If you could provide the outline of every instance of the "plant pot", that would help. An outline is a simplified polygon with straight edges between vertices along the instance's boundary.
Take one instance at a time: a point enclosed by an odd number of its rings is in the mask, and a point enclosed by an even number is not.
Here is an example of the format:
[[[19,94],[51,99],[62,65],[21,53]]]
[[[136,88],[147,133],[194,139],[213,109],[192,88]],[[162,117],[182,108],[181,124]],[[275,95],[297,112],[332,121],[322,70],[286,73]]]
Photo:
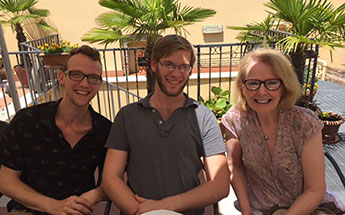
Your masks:
[[[27,72],[29,75],[30,79],[32,78],[31,73],[32,68],[31,67],[27,68],[28,70],[26,73],[26,68],[24,67],[20,67],[17,65],[13,67],[14,71],[15,71],[18,78],[21,82],[23,86],[24,87],[28,87],[29,85],[29,80],[27,76]]]
[[[322,112],[320,108],[315,104],[305,99],[301,99],[295,104],[301,107],[303,107],[311,110],[318,116],[320,116],[321,112]]]
[[[55,53],[53,54],[47,54],[41,55],[43,61],[45,65],[51,67],[55,67],[62,68],[64,65],[69,55],[69,53]]]
[[[322,119],[323,124],[324,122],[324,126],[322,130],[322,135],[323,143],[327,144],[331,144],[335,143],[339,141],[339,136],[337,135],[340,125],[344,123],[344,119],[341,115],[334,113],[328,113],[331,115],[331,119],[329,120],[324,120]]]
[[[302,93],[302,97],[304,100],[308,100],[309,102],[310,92],[308,89],[307,91],[303,91]],[[314,89],[313,92],[312,99],[313,99],[317,91],[317,89]]]
[[[4,80],[7,79],[6,74],[5,68],[3,67],[1,67],[0,70],[0,77],[1,79],[0,80]]]

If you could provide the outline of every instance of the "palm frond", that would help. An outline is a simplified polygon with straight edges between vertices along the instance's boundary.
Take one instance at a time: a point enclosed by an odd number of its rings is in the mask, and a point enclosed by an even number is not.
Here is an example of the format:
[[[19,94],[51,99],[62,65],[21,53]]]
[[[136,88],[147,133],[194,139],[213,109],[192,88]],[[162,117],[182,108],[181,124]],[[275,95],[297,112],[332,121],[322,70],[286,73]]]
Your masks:
[[[37,0],[0,0],[0,6],[2,10],[6,10],[13,13],[20,11],[24,11],[27,10],[32,7],[37,3]]]
[[[49,25],[45,20],[41,19],[37,24],[37,26],[45,30],[53,32],[57,32],[57,29]]]
[[[203,21],[203,20],[216,14],[216,11],[211,9],[195,8],[193,8],[189,6],[184,6],[186,7],[183,7],[177,17],[179,17],[181,20],[189,22],[198,22]]]
[[[32,7],[28,9],[28,11],[30,14],[34,14],[39,16],[42,17],[48,17],[50,14],[49,10],[45,9],[37,9],[33,7]]]
[[[101,6],[106,7],[113,10],[117,11],[124,14],[128,16],[133,16],[131,17],[139,18],[138,14],[135,12],[138,12],[139,11],[137,7],[139,4],[132,0],[100,0],[99,3]]]
[[[130,19],[116,12],[108,12],[110,13],[106,13],[102,14],[96,19],[98,23],[102,26],[111,28],[115,26],[121,28],[128,26],[129,24]]]
[[[124,39],[129,37],[121,34],[121,31],[116,30],[112,31],[107,30],[98,28],[94,28],[89,31],[81,38],[83,42],[84,41],[85,41],[93,43],[107,44],[115,42],[119,40],[120,39]]]
[[[33,14],[25,14],[21,15],[15,16],[10,19],[10,22],[14,24],[20,23],[24,23],[22,22],[29,19],[35,19],[40,17],[39,15]]]

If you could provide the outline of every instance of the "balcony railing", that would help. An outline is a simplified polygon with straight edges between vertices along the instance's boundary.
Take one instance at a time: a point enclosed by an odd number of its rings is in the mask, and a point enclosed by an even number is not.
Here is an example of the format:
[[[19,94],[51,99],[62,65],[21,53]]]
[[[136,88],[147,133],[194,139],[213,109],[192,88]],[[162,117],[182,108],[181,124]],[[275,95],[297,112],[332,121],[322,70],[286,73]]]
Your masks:
[[[98,49],[101,55],[103,68],[103,77],[104,83],[96,97],[92,100],[92,104],[95,110],[112,120],[119,109],[125,105],[139,100],[147,95],[145,74],[146,68],[142,66],[140,62],[143,52],[143,48],[113,48],[111,49]],[[189,81],[186,86],[185,91],[189,96],[197,100],[200,96],[206,99],[211,98],[211,86],[218,86],[231,91],[233,87],[232,83],[237,75],[238,65],[243,56],[249,51],[256,47],[259,44],[241,43],[234,43],[230,44],[194,45],[197,58]],[[21,45],[28,51],[14,52],[9,53],[13,65],[19,65],[20,54],[25,59],[29,59],[30,63],[25,63],[20,67],[25,68],[25,72],[18,73],[17,90],[18,90],[21,103],[21,108],[49,101],[53,101],[59,99],[63,94],[63,89],[57,80],[57,74],[61,69],[53,69],[45,66],[40,55],[42,51],[36,48],[40,45],[44,45],[50,41],[59,42],[58,35],[51,38],[43,38],[39,40],[31,41]],[[11,117],[15,114],[8,86],[5,80],[1,85],[0,102],[2,99],[0,115],[0,120],[10,121]],[[309,68],[313,68],[313,63],[316,59],[309,59],[306,64],[309,72]]]

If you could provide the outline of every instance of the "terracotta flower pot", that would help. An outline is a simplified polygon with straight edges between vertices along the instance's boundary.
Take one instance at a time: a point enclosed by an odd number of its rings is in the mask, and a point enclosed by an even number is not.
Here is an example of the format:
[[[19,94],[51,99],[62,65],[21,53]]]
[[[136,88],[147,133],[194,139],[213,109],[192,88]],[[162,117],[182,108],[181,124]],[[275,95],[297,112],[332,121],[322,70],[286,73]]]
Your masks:
[[[329,120],[324,120],[322,119],[323,124],[324,122],[324,126],[322,130],[322,135],[323,143],[328,144],[330,144],[335,143],[339,141],[339,136],[337,135],[340,125],[344,123],[344,119],[341,115],[334,113],[329,113],[331,117],[331,119]]]
[[[309,100],[310,95],[310,91],[308,90],[309,91],[305,91],[303,90],[302,94],[302,98],[305,100]],[[317,88],[314,88],[312,98],[314,97],[317,91]]]
[[[69,53],[55,53],[53,54],[46,54],[42,55],[42,59],[45,65],[51,67],[63,67],[69,55]]]
[[[29,85],[29,79],[28,79],[25,67],[20,67],[17,65],[13,67],[14,70],[18,78],[18,80],[20,80],[23,86],[24,87],[28,87]],[[30,67],[29,67],[27,72],[28,72],[30,79],[32,79],[31,72],[32,68]]]

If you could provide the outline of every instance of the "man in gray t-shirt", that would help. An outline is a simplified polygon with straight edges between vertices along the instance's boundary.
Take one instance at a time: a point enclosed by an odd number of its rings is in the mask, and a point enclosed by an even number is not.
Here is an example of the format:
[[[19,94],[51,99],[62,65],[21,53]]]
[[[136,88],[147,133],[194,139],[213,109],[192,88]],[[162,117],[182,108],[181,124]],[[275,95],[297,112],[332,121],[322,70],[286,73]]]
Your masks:
[[[112,201],[126,214],[138,214],[152,210],[165,209],[181,212],[185,214],[202,214],[204,206],[211,205],[228,195],[229,189],[229,173],[224,152],[226,151],[219,127],[215,117],[209,109],[190,98],[182,92],[189,78],[195,59],[193,47],[185,38],[175,35],[169,35],[158,40],[153,49],[151,67],[157,78],[155,92],[139,102],[128,105],[120,110],[111,129],[106,145],[108,149],[103,172],[103,188]],[[208,181],[200,186],[198,174],[204,166]],[[126,170],[128,178],[127,185],[123,179],[123,175]],[[200,162],[202,157],[204,162]]]

